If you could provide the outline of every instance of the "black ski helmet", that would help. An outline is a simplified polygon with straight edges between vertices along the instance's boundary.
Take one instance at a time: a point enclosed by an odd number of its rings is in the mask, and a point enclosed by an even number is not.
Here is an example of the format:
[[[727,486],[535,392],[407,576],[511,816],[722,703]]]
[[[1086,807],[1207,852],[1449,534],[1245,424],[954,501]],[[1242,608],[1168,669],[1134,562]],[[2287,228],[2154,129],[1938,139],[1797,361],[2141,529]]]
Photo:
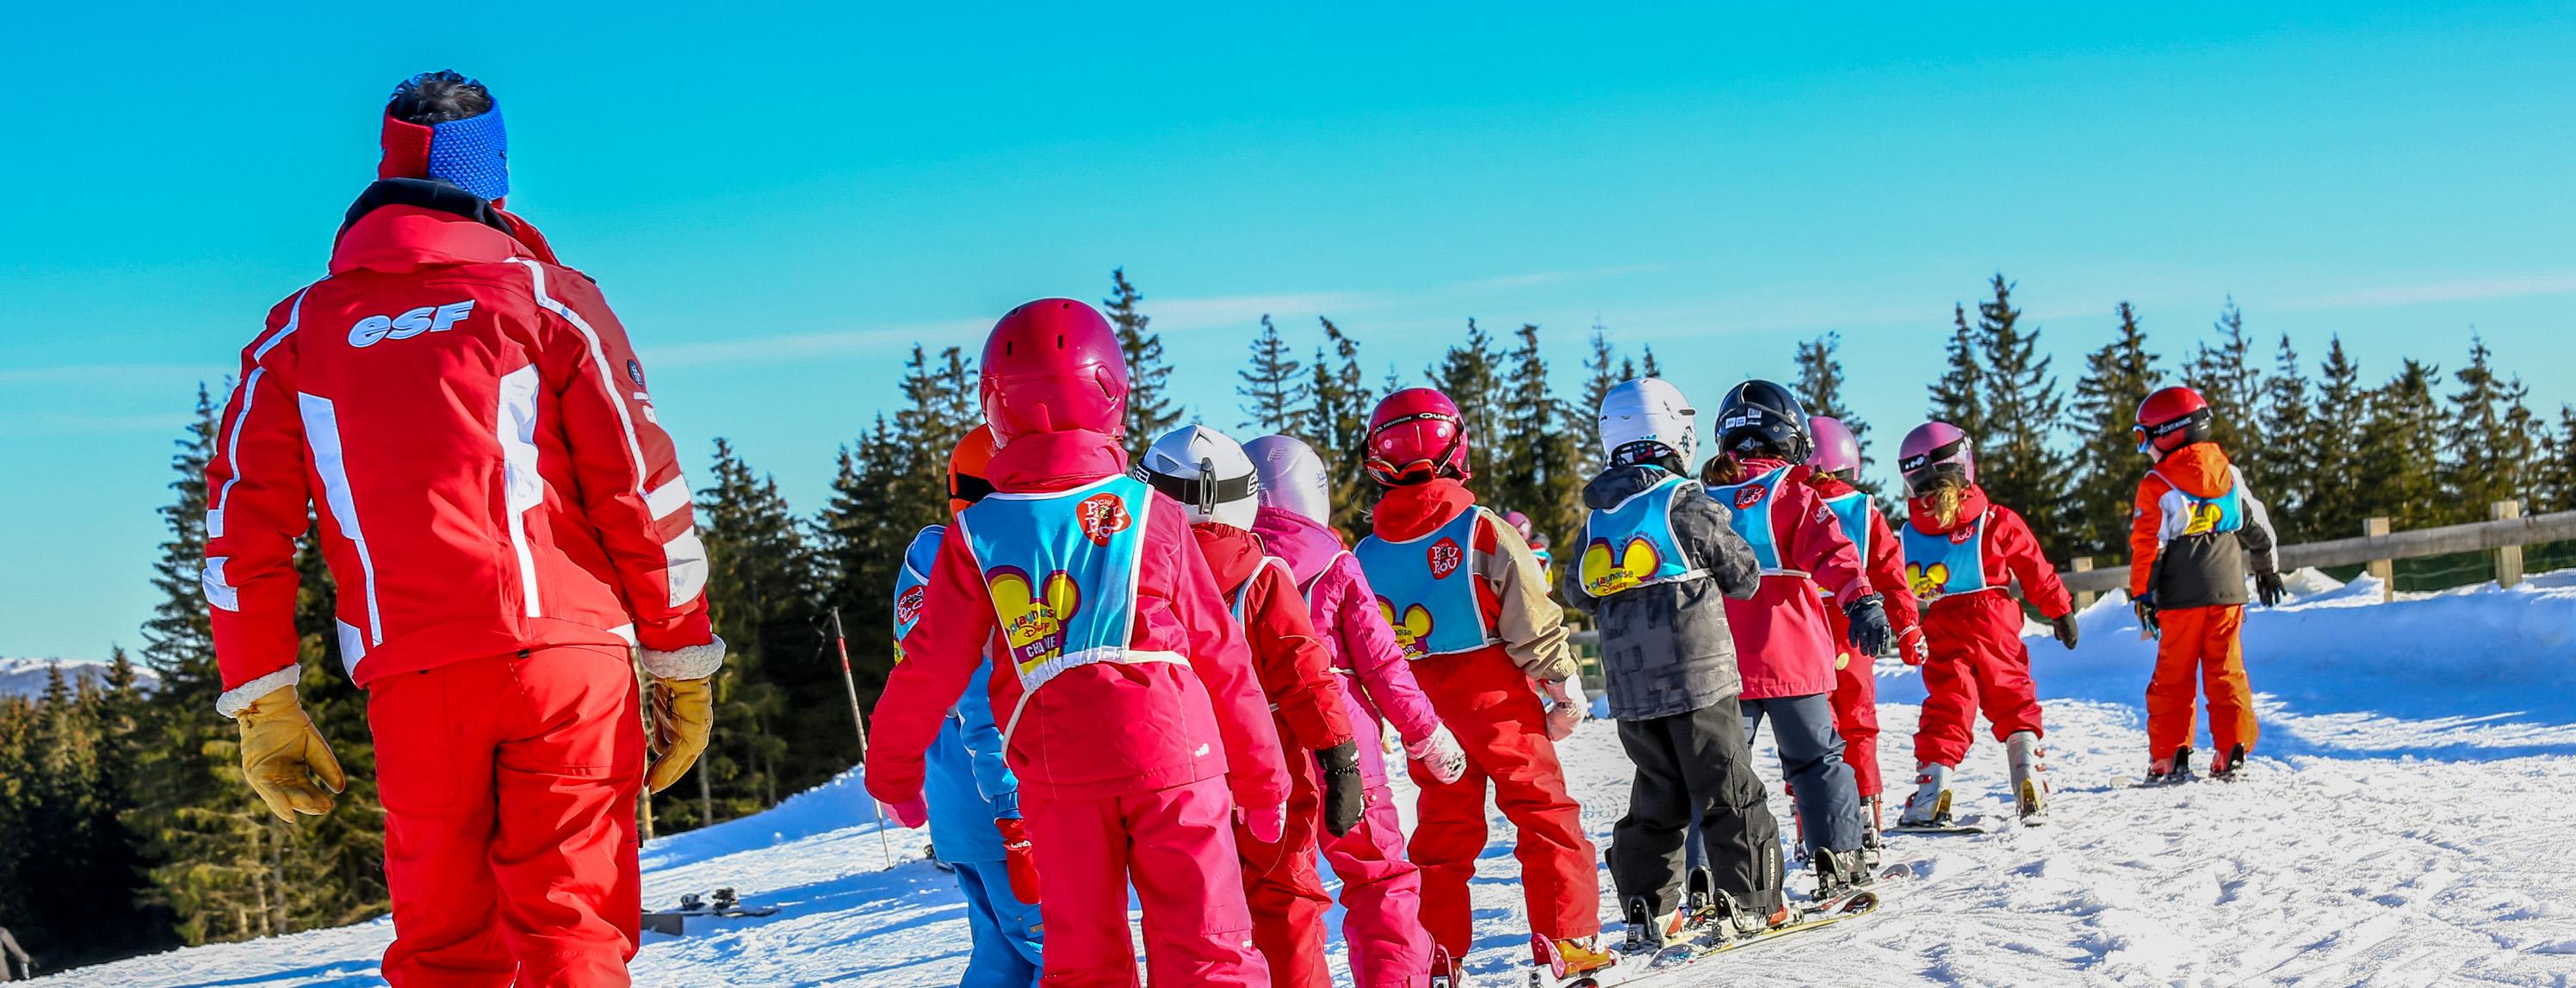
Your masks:
[[[1808,428],[1808,416],[1800,401],[1787,389],[1774,382],[1758,379],[1745,381],[1728,391],[1718,406],[1718,450],[1723,453],[1741,453],[1747,444],[1765,445],[1792,464],[1804,463],[1814,451]]]

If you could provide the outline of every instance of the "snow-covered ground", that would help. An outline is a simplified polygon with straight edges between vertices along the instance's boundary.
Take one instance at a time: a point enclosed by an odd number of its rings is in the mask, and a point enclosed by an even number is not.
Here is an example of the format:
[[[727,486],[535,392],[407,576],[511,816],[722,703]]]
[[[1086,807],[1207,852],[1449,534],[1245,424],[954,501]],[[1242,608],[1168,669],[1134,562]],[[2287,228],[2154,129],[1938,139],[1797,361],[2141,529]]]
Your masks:
[[[1977,837],[1896,837],[1888,855],[1914,874],[1890,885],[1888,907],[1870,918],[1717,961],[1691,972],[1690,985],[2509,985],[2576,987],[2576,829],[2564,809],[2576,799],[2576,573],[2556,573],[2510,591],[2485,588],[2417,595],[2381,606],[2375,585],[2336,586],[2311,574],[2296,602],[2249,616],[2247,652],[2265,717],[2263,746],[2242,781],[2153,790],[2126,788],[2146,761],[2139,700],[2153,653],[2116,595],[2086,612],[2081,651],[2033,640],[2058,794],[2053,825]],[[950,880],[919,859],[885,870],[885,838],[899,858],[918,859],[922,835],[898,830],[883,839],[854,780],[845,777],[760,816],[654,842],[644,853],[648,903],[727,885],[782,911],[772,919],[705,922],[685,937],[649,935],[634,968],[644,985],[844,985],[895,988],[954,984],[965,961],[965,919]],[[265,941],[185,950],[59,975],[57,984],[264,986],[369,984],[391,927],[380,922]],[[1479,943],[1469,966],[1487,982],[1517,985],[1526,939],[1508,827],[1499,820],[1477,887]],[[1604,840],[1624,801],[1629,772],[1607,725],[1586,725],[1564,748],[1594,838]],[[1892,665],[1882,669],[1885,768],[1891,780],[1905,780],[1920,681]],[[1968,811],[2005,812],[2000,746],[1983,743],[1958,775]]]
[[[109,669],[106,663],[52,658],[24,658],[0,657],[0,696],[37,696],[47,688],[52,668],[59,666],[68,681],[86,679],[103,685]],[[157,676],[149,669],[138,664],[135,670],[140,687],[148,691],[157,684]]]

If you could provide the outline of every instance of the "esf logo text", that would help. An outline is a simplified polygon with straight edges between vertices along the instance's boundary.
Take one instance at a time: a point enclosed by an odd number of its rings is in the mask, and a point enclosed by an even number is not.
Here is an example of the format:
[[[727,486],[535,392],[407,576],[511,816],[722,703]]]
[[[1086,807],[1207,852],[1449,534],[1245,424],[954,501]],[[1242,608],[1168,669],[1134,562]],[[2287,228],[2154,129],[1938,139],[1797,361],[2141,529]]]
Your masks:
[[[432,332],[445,332],[471,314],[475,303],[471,299],[435,306],[424,306],[412,309],[395,316],[375,315],[366,317],[353,324],[348,335],[348,343],[354,347],[364,348],[386,339],[401,340]]]

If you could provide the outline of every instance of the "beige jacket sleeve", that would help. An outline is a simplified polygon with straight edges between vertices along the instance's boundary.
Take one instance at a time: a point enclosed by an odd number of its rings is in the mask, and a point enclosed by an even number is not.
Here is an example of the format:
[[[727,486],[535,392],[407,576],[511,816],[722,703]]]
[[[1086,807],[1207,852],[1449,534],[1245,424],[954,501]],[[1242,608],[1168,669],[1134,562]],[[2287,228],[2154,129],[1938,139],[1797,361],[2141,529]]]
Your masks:
[[[1561,680],[1576,674],[1579,666],[1568,644],[1562,608],[1549,595],[1549,587],[1535,555],[1516,529],[1482,508],[1481,526],[1493,535],[1498,552],[1476,554],[1477,575],[1495,587],[1501,604],[1496,629],[1509,656],[1531,677],[1545,681]]]

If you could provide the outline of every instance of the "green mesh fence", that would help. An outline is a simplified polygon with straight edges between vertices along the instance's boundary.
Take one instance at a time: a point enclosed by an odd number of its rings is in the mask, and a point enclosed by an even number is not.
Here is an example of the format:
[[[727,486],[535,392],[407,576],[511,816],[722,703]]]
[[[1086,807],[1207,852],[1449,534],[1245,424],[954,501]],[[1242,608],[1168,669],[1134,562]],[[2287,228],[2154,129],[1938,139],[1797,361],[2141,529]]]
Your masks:
[[[2490,582],[2495,579],[2494,557],[2488,552],[2465,552],[2392,561],[2395,589],[2412,592],[2433,591]],[[2530,545],[2523,548],[2525,576],[2559,569],[2576,568],[2576,542],[2563,541]],[[2366,571],[2365,565],[2322,568],[2327,575],[2348,582]]]

